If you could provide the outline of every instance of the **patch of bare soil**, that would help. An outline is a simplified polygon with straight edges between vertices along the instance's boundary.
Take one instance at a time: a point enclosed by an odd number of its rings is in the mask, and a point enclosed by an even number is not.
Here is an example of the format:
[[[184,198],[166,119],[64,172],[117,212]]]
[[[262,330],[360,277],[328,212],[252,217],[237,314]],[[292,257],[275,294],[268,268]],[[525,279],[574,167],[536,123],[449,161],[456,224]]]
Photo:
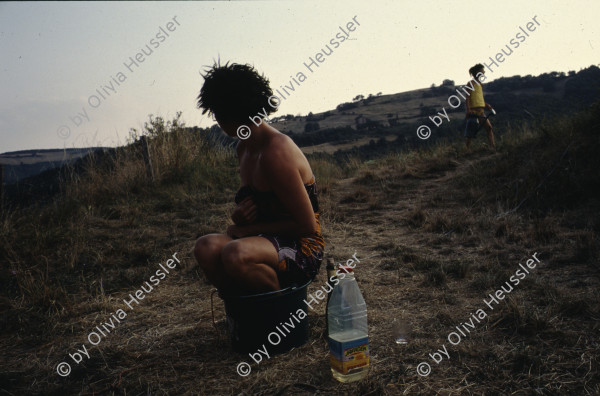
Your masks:
[[[408,170],[375,169],[341,181],[321,195],[326,255],[340,262],[357,255],[356,276],[368,307],[371,365],[368,379],[344,385],[331,378],[325,329],[324,303],[309,313],[310,335],[308,343],[286,354],[273,356],[256,365],[247,355],[234,353],[221,322],[225,317],[223,302],[216,296],[211,304],[212,288],[194,266],[191,250],[196,236],[214,230],[212,224],[199,227],[195,221],[174,218],[158,219],[154,232],[166,241],[178,234],[164,260],[176,252],[183,263],[163,280],[95,347],[88,350],[90,358],[73,367],[70,376],[61,378],[54,371],[61,358],[70,362],[69,355],[88,342],[87,334],[122,306],[129,293],[113,294],[95,307],[86,302],[67,311],[55,327],[24,343],[16,334],[3,338],[3,358],[12,365],[0,377],[0,387],[7,394],[58,394],[105,395],[148,394],[197,395],[311,395],[315,394],[364,395],[436,394],[600,394],[600,380],[598,372],[600,287],[595,241],[589,230],[597,225],[598,207],[548,213],[542,220],[522,210],[499,216],[509,210],[494,200],[485,184],[465,187],[464,180],[472,177],[473,170],[500,161],[505,154],[475,154]],[[486,302],[536,251],[540,263],[492,308]],[[97,238],[111,239],[119,230],[98,226]],[[309,288],[309,294],[322,286],[326,279],[324,268]],[[395,343],[402,322],[407,328],[408,344]],[[242,361],[250,363],[252,372],[244,378],[235,369]],[[147,277],[128,279],[133,294]],[[423,361],[432,369],[428,376],[418,375],[417,368]],[[230,207],[226,203],[217,212],[224,216]],[[487,314],[474,317],[480,309]]]

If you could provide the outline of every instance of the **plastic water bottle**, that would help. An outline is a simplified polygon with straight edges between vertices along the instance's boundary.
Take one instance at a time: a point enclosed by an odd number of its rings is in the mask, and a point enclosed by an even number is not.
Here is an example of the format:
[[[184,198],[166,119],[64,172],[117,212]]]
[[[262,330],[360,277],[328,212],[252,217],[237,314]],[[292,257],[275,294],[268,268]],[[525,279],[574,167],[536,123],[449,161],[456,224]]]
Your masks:
[[[329,302],[332,294],[331,292],[336,284],[340,282],[337,279],[336,270],[337,272],[337,267],[335,263],[333,258],[328,258],[327,261],[326,268],[327,278],[327,282],[330,288],[326,289],[331,291],[327,295],[326,310],[325,319],[326,330],[322,337],[328,338],[329,332],[329,324],[328,317]]]
[[[359,380],[367,376],[369,368],[370,353],[369,348],[366,305],[354,276],[353,267],[341,266],[337,272],[339,283],[333,290],[328,305],[328,321],[331,370],[334,378],[341,382],[350,382]]]

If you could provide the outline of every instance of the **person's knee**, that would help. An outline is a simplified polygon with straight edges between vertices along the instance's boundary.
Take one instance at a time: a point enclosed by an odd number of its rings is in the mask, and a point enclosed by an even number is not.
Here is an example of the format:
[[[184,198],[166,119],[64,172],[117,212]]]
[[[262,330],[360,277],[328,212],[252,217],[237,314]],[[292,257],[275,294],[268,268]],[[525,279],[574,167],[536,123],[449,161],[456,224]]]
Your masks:
[[[228,275],[235,278],[242,274],[244,271],[247,260],[247,254],[246,250],[243,245],[238,241],[231,241],[224,246],[222,250],[221,255],[222,260],[225,271]]]
[[[204,268],[213,258],[218,257],[219,252],[222,247],[222,243],[219,243],[219,238],[214,235],[210,234],[199,238],[196,242],[194,249],[194,255],[200,266]]]

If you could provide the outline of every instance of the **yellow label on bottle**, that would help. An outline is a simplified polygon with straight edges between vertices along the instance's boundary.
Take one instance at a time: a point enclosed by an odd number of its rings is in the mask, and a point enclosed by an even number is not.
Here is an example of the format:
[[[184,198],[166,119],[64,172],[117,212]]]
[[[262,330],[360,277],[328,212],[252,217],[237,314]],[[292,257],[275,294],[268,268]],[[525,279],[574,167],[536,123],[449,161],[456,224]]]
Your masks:
[[[369,365],[369,353],[368,336],[360,339],[344,342],[337,341],[329,337],[330,353],[330,363],[332,368],[343,374],[351,374],[351,372],[358,369]]]

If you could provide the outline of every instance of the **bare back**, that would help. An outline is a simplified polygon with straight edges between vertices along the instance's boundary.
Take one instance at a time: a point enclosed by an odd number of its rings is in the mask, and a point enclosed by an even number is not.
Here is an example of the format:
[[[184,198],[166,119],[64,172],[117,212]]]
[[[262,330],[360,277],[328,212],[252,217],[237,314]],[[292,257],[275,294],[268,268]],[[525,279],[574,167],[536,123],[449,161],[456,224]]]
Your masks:
[[[266,173],[269,171],[264,164],[264,158],[268,156],[275,159],[279,165],[288,167],[290,166],[298,171],[304,184],[309,184],[313,176],[312,171],[306,158],[302,152],[295,144],[292,139],[269,126],[269,132],[256,148],[244,147],[241,143],[238,147],[238,155],[240,167],[241,186],[249,185],[260,191],[271,191],[275,189],[275,186],[270,185]]]

